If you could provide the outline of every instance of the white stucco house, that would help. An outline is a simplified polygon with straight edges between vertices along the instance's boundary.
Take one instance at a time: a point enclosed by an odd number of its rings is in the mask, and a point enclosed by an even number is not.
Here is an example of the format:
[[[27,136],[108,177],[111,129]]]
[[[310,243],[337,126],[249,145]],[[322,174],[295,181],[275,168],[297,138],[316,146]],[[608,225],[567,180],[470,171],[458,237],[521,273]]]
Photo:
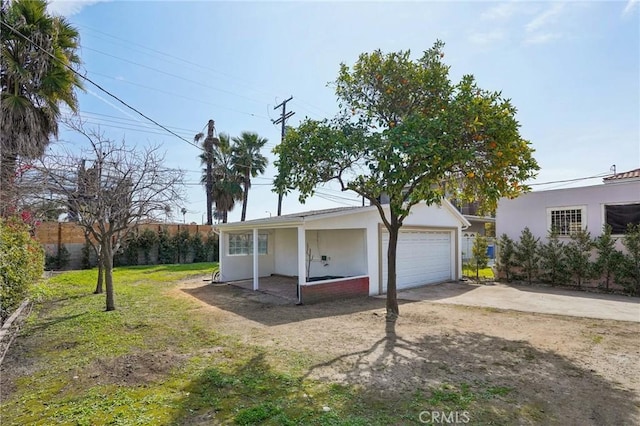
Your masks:
[[[275,275],[296,277],[298,301],[302,303],[360,295],[377,295],[386,293],[387,256],[388,236],[375,206],[341,208],[292,214],[275,217],[218,225],[220,240],[220,281],[252,280],[254,290],[260,289],[260,278]],[[440,206],[428,206],[422,203],[414,206],[405,221],[399,238],[397,254],[397,281],[399,289],[459,279],[461,275],[461,231],[471,224],[445,199]]]
[[[640,168],[622,173],[618,173],[603,179],[603,184],[582,187],[530,192],[513,199],[504,198],[499,201],[496,213],[496,236],[506,234],[515,241],[518,240],[523,229],[527,226],[534,235],[544,241],[551,229],[555,229],[561,238],[569,237],[571,233],[579,229],[587,229],[593,237],[600,235],[605,224],[611,224],[614,236],[623,234],[628,223],[640,223]]]

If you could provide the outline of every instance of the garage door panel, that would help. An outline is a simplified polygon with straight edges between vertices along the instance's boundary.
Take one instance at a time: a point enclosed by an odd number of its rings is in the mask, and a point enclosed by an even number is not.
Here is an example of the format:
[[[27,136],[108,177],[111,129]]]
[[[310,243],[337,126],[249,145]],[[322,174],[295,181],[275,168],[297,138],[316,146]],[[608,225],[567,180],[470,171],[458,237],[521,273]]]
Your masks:
[[[448,231],[401,231],[398,238],[397,255],[397,289],[408,288],[425,284],[445,281],[451,278],[451,255],[452,233]],[[383,291],[386,292],[387,274],[387,252],[389,237],[385,231],[382,236],[383,265],[382,270]]]

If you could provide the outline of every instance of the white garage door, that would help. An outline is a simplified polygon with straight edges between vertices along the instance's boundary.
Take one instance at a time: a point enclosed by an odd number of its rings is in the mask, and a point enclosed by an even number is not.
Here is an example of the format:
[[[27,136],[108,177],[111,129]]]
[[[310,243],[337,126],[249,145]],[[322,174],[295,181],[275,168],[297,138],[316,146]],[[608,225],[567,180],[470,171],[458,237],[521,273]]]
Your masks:
[[[451,266],[451,255],[452,231],[424,231],[400,230],[397,248],[397,289],[403,289],[433,283],[446,281],[452,279]],[[386,293],[387,283],[387,252],[389,237],[388,231],[382,233],[382,272],[383,292]]]

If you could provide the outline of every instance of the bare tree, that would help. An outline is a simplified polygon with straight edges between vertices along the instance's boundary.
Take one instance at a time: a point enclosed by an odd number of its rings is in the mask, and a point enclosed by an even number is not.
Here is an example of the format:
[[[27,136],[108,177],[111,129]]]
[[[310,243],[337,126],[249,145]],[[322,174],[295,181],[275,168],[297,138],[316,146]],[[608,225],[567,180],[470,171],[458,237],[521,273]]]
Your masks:
[[[45,157],[35,167],[43,176],[48,191],[68,203],[70,220],[75,220],[96,243],[95,249],[104,272],[107,311],[115,310],[113,282],[113,257],[123,239],[142,219],[155,219],[166,214],[166,206],[182,200],[183,171],[162,166],[164,158],[157,146],[140,149],[131,148],[123,141],[119,143],[107,139],[98,130],[86,130],[80,122],[67,123],[89,142],[90,149],[79,154],[69,153],[63,156]],[[97,290],[101,280],[99,276]]]

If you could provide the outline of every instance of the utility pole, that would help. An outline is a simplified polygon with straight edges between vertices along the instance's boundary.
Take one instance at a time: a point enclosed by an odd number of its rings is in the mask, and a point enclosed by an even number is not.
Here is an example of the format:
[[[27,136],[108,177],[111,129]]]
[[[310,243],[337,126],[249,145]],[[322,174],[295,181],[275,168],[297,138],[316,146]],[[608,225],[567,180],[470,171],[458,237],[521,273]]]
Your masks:
[[[207,136],[204,140],[204,147],[206,158],[206,180],[205,184],[206,190],[207,216],[207,225],[212,225],[213,223],[212,205],[213,201],[212,199],[213,179],[213,169],[212,165],[213,159],[213,148],[217,141],[214,137],[214,120],[210,119],[208,122]]]
[[[286,112],[286,104],[294,98],[291,96],[278,105],[274,107],[274,111],[282,106],[281,114],[279,119],[273,121],[274,124],[281,124],[281,142],[283,142],[285,137],[285,124],[286,120],[295,114],[295,112]],[[281,216],[281,207],[282,203],[283,195],[282,191],[278,190],[278,197],[277,216]]]

